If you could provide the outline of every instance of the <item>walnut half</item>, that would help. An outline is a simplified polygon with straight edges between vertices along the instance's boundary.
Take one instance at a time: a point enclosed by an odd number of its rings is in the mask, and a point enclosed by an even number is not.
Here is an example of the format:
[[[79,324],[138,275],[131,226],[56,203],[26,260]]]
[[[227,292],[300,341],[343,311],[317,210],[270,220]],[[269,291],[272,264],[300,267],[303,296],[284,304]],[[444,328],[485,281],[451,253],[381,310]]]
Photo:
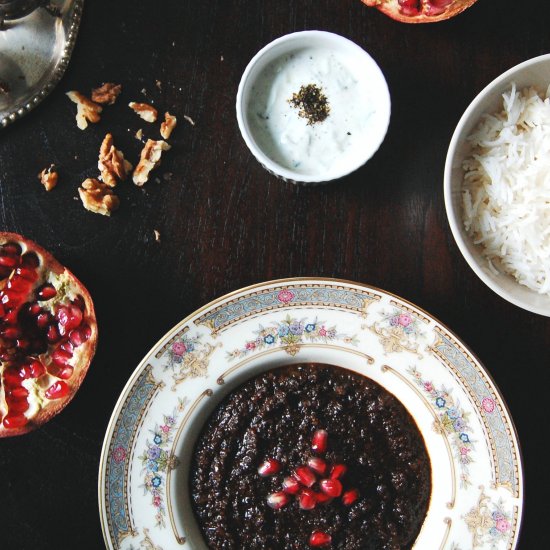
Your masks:
[[[129,107],[144,120],[148,122],[153,123],[157,120],[158,112],[155,108],[148,104],[142,103],[130,102]]]
[[[110,105],[114,104],[118,96],[122,90],[122,86],[119,84],[109,83],[105,83],[100,87],[96,88],[92,90],[92,94],[91,98],[94,102],[102,104],[106,104]]]
[[[77,113],[76,118],[78,127],[82,130],[86,129],[88,125],[88,122],[95,123],[99,122],[100,118],[100,114],[102,111],[102,107],[77,91],[69,91],[66,95],[75,103],[77,104]]]
[[[47,191],[51,191],[57,184],[58,180],[58,174],[53,163],[47,168],[46,168],[39,173],[38,177],[41,183]]]
[[[157,141],[149,139],[142,150],[141,153],[139,162],[133,174],[133,180],[136,185],[141,186],[147,182],[151,171],[160,164],[161,160],[162,152],[170,149],[171,147],[168,143],[162,140]]]
[[[88,178],[83,182],[78,190],[80,197],[85,208],[92,212],[108,216],[110,216],[112,211],[116,210],[119,205],[119,199],[107,185],[94,178]]]
[[[162,138],[168,140],[173,130],[177,124],[177,118],[166,111],[165,116],[165,120],[161,123],[160,132]]]
[[[111,187],[115,187],[118,180],[125,180],[132,168],[131,163],[126,160],[122,152],[114,147],[112,134],[108,133],[105,137],[101,145],[99,154],[98,167],[101,173],[101,178],[105,184]]]

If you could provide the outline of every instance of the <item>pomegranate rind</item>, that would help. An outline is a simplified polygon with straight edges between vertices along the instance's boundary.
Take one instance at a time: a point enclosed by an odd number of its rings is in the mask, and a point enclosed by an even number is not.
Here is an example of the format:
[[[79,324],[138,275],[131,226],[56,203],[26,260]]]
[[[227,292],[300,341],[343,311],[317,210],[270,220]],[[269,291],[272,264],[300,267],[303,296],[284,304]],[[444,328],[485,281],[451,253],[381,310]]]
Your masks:
[[[374,7],[391,18],[399,22],[412,24],[427,23],[435,23],[452,18],[461,13],[474,4],[478,0],[455,0],[442,14],[430,16],[422,13],[415,15],[407,15],[401,12],[398,0],[363,0],[361,1],[369,7]]]
[[[79,347],[78,360],[71,364],[74,368],[73,374],[69,380],[63,380],[69,387],[69,393],[63,398],[49,400],[44,398],[41,407],[33,417],[28,418],[28,422],[24,426],[6,429],[0,421],[0,438],[22,435],[38,428],[47,422],[64,409],[73,398],[80,387],[87,373],[96,350],[98,334],[96,317],[93,302],[87,289],[74,274],[54,258],[52,254],[34,242],[16,233],[0,232],[0,246],[12,242],[19,244],[24,252],[31,251],[39,256],[45,269],[57,276],[61,276],[67,281],[71,291],[82,297],[85,307],[83,321],[90,327],[90,337]],[[3,403],[4,398],[2,386],[0,384],[0,411],[4,410]],[[0,375],[3,369],[3,365],[0,361]]]

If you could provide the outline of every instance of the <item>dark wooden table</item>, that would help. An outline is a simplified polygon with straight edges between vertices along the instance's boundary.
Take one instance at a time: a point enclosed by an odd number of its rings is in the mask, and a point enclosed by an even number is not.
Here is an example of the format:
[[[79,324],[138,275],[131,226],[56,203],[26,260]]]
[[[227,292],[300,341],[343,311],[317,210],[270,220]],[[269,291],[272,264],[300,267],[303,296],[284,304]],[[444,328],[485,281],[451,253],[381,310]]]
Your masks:
[[[375,285],[409,299],[442,320],[474,350],[492,374],[509,404],[523,447],[527,496],[521,548],[546,548],[549,475],[546,452],[550,348],[550,319],[520,310],[493,294],[470,270],[454,243],[445,215],[442,184],[445,155],[453,129],[467,104],[489,81],[514,64],[550,50],[550,5],[544,0],[528,2],[483,0],[450,22],[419,26],[398,24],[355,0],[195,0],[87,1],[78,41],[68,72],[51,97],[27,117],[0,133],[0,229],[23,233],[49,249],[81,278],[95,297],[100,331],[98,354],[77,397],[63,413],[41,429],[23,437],[0,441],[0,548],[5,549],[101,548],[103,544],[97,508],[97,471],[102,441],[113,406],[128,377],[149,348],[176,322],[206,302],[245,285],[275,278],[309,275],[344,278]],[[249,153],[238,131],[234,106],[239,79],[248,61],[264,44],[285,33],[306,29],[323,29],[347,36],[370,52],[386,75],[393,101],[391,126],[381,149],[364,168],[336,183],[318,187],[297,187],[270,176]],[[97,151],[104,134],[111,130],[124,153],[135,159],[141,146],[132,134],[142,125],[125,105],[129,100],[143,100],[142,88],[160,109],[170,108],[181,120],[160,170],[142,190],[129,183],[120,185],[121,209],[110,219],[87,212],[75,198],[80,181],[96,174]],[[122,82],[124,91],[119,103],[107,110],[101,122],[81,132],[74,123],[74,107],[63,93],[74,88],[85,92],[102,81]],[[60,185],[47,194],[35,178],[40,169],[52,162],[60,166]],[[197,124],[193,127],[182,120],[188,114]],[[153,230],[160,231],[161,243],[155,241]]]

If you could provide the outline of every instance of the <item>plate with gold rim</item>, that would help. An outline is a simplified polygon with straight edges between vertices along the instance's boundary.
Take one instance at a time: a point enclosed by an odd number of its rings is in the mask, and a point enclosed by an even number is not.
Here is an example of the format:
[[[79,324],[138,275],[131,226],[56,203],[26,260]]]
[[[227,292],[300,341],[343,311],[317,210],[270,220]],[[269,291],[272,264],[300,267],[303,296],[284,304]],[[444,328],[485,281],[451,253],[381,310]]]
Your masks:
[[[99,512],[106,545],[110,549],[132,550],[207,549],[193,515],[188,485],[191,450],[204,422],[222,398],[248,378],[275,367],[298,363],[328,363],[361,373],[392,393],[413,416],[426,445],[432,468],[432,493],[426,517],[413,548],[420,550],[427,548],[446,550],[511,550],[517,546],[523,509],[523,471],[517,435],[506,404],[485,368],[465,345],[434,317],[407,301],[382,290],[362,284],[332,279],[297,278],[272,281],[244,288],[213,301],[182,320],[157,343],[134,371],[115,406],[104,440],[99,471]]]

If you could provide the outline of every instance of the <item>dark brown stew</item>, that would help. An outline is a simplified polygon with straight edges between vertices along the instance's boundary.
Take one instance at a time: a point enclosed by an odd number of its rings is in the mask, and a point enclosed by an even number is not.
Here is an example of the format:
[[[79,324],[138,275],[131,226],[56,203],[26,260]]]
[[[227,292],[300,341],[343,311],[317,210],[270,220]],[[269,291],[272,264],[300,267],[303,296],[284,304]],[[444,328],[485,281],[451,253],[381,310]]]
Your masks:
[[[423,439],[412,417],[395,397],[370,379],[348,370],[328,365],[300,364],[272,370],[246,382],[228,395],[211,415],[196,443],[190,471],[190,486],[194,511],[208,548],[219,550],[305,550],[314,547],[348,550],[410,549],[418,534],[428,509],[431,490],[431,467]],[[317,452],[312,449],[313,438],[324,432],[326,449]],[[267,474],[260,475],[258,469],[268,460]],[[307,461],[313,459],[319,471],[310,468]],[[283,491],[284,478],[290,478],[287,492]],[[335,465],[345,465],[345,472],[337,469]],[[312,472],[315,482],[307,481]],[[337,482],[329,481],[332,472]]]

